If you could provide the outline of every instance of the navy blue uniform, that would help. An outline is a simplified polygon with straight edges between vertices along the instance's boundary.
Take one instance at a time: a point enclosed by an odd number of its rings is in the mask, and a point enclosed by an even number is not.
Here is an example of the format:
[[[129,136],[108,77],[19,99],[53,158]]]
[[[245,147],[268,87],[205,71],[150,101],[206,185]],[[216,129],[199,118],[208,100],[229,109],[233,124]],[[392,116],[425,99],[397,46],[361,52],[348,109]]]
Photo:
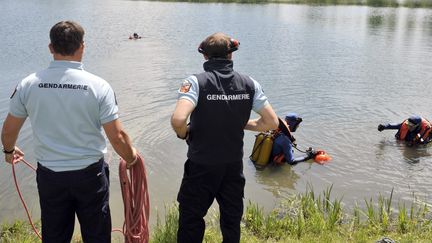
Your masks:
[[[190,117],[189,142],[188,158],[184,167],[184,174],[178,197],[180,215],[179,221],[178,242],[185,242],[189,243],[202,242],[205,228],[204,218],[215,197],[220,207],[220,224],[224,242],[240,242],[240,222],[243,212],[243,202],[245,179],[243,173],[243,144],[244,130],[254,106],[256,82],[247,76],[239,74],[233,70],[233,64],[231,60],[223,59],[211,59],[204,63],[204,73],[195,75],[199,87],[194,88],[199,91],[196,106]]]
[[[70,242],[73,234],[76,214],[79,220],[81,228],[81,232],[84,242],[95,242],[93,243],[111,242],[111,232],[112,228],[110,215],[109,200],[109,174],[108,165],[102,159],[84,169],[71,171],[55,172],[45,167],[38,163],[37,174],[37,185],[40,197],[41,215],[41,220],[43,225],[49,225],[49,227],[42,227],[43,243],[65,243]]]

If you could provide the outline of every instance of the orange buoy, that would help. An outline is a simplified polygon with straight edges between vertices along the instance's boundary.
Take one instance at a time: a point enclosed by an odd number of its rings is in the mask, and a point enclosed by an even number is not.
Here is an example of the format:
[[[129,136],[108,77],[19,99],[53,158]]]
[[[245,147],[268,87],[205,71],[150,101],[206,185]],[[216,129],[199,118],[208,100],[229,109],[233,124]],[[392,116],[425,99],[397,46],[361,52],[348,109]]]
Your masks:
[[[314,161],[320,164],[324,164],[331,160],[332,158],[323,150],[318,150],[314,158]]]

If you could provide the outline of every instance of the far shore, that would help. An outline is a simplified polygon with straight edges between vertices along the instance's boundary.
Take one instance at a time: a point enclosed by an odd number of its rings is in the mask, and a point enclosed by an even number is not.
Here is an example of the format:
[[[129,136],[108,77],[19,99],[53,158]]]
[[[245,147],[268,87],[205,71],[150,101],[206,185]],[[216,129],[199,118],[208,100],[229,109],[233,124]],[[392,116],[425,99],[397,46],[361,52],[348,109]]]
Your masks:
[[[360,6],[383,7],[396,7],[419,8],[432,8],[432,0],[406,0],[402,1],[392,0],[158,0],[156,1],[175,2],[185,2],[208,3],[255,3],[259,4],[270,3],[277,3],[296,4],[319,5],[355,5]]]

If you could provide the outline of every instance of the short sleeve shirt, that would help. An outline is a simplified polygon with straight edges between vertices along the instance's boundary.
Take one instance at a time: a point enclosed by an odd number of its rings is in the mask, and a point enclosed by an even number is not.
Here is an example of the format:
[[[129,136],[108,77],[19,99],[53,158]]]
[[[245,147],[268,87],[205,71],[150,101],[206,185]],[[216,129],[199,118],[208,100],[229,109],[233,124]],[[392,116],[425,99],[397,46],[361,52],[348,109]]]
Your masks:
[[[178,99],[186,99],[192,102],[196,108],[198,103],[199,91],[199,87],[197,78],[193,75],[182,81],[181,87],[178,91]],[[251,78],[254,84],[255,88],[255,94],[253,98],[253,105],[252,107],[253,111],[258,112],[265,106],[269,104],[268,99],[265,95],[261,86],[257,81]]]
[[[102,125],[118,118],[118,108],[114,92],[109,84],[103,79],[84,70],[82,63],[69,61],[53,61],[47,69],[30,75],[20,82],[10,100],[10,114],[16,117],[24,118],[29,117],[33,132],[35,155],[37,161],[47,168],[56,171],[66,171],[82,169],[99,160],[106,151],[106,140],[102,133]]]

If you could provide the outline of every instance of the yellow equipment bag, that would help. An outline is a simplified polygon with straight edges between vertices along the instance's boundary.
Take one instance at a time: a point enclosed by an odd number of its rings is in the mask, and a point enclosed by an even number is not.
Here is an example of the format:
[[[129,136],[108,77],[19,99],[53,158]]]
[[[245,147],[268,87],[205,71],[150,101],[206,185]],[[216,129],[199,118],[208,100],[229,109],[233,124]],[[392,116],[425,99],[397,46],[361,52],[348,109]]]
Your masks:
[[[273,144],[273,135],[269,132],[265,133],[259,133],[256,137],[252,153],[250,157],[251,160],[257,165],[262,166],[266,166],[269,162]]]

